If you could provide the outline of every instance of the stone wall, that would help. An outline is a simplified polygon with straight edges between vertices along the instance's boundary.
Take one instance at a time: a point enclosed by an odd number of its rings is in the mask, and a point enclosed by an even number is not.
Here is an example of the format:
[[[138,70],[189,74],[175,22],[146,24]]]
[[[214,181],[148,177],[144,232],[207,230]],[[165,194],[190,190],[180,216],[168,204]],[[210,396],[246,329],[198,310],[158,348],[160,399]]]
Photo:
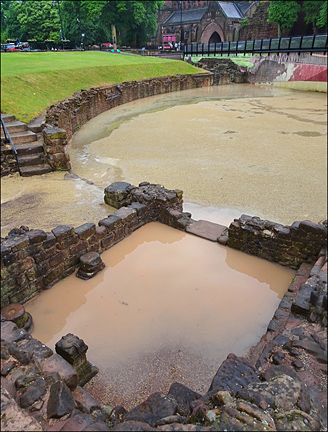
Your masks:
[[[4,176],[18,172],[18,169],[16,159],[12,148],[10,144],[2,143],[1,144],[1,177]]]
[[[202,58],[197,64],[198,67],[205,69],[213,73],[213,85],[222,85],[234,83],[248,83],[248,71],[242,71],[232,60],[224,58]]]
[[[327,244],[327,221],[323,224],[317,224],[307,220],[294,222],[291,226],[287,226],[247,215],[243,215],[238,219],[236,219],[229,225],[227,245],[231,247],[267,260],[296,269],[304,262],[313,263],[315,262],[321,249]]]
[[[43,126],[43,132],[45,143],[45,149],[47,161],[53,169],[70,169],[69,159],[67,153],[66,145],[73,135],[83,124],[105,111],[125,103],[150,96],[213,85],[213,76],[208,73],[200,73],[192,75],[182,75],[162,77],[138,81],[126,82],[111,86],[98,88],[92,88],[88,90],[83,89],[64,101],[56,103],[47,110]],[[60,134],[60,142],[58,139],[58,134]]]
[[[266,1],[258,2],[257,7],[252,17],[247,17],[247,25],[241,28],[239,34],[239,40],[248,40],[270,38],[276,38],[278,35],[278,28],[276,23],[268,23],[268,10],[270,2]],[[290,30],[286,29],[282,29],[282,37],[288,36]]]
[[[84,254],[92,251],[100,253],[117,243],[143,225],[152,221],[159,221],[183,230],[191,220],[189,216],[182,213],[182,190],[170,191],[159,185],[151,185],[147,183],[142,183],[137,187],[124,183],[118,182],[118,186],[123,186],[127,198],[124,202],[125,207],[117,204],[118,209],[108,217],[99,221],[97,226],[93,223],[87,223],[75,228],[71,226],[61,225],[48,232],[36,229],[29,230],[26,226],[12,230],[1,242],[1,302],[3,307],[11,303],[24,303],[44,289],[50,287],[55,283],[73,273],[79,265],[79,258]]]
[[[13,302],[23,303],[45,289],[74,272],[80,264],[80,257],[87,252],[96,252],[101,253],[120,241],[138,228],[152,221],[158,221],[178,229],[202,236],[204,221],[195,222],[189,213],[184,213],[182,207],[182,190],[167,190],[163,186],[142,182],[138,187],[122,182],[116,182],[105,189],[105,202],[118,210],[98,222],[98,227],[93,223],[87,223],[75,228],[71,226],[61,225],[49,232],[23,227],[11,231],[1,242],[1,299],[3,306]],[[228,228],[208,222],[205,231],[209,229],[213,232],[205,237],[255,256],[296,269],[303,263],[315,263],[321,250],[327,244],[327,223],[317,224],[309,221],[295,222],[290,226],[286,226],[252,216],[242,215],[239,219],[235,219]]]

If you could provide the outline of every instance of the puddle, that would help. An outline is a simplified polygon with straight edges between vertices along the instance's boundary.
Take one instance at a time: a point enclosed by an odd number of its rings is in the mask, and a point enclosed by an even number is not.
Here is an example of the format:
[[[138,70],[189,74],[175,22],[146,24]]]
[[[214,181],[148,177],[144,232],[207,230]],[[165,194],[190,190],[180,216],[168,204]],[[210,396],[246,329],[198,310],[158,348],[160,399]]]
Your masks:
[[[201,393],[206,392],[218,367],[230,352],[242,355],[261,338],[295,272],[291,270],[219,245],[158,223],[151,223],[141,228],[102,255],[106,268],[90,281],[82,281],[73,274],[25,305],[26,310],[32,314],[34,322],[33,336],[52,348],[66,333],[72,333],[83,339],[89,347],[87,358],[100,369],[99,374],[85,386],[94,397],[113,406],[122,404],[127,409],[131,409],[155,391],[167,391],[173,382],[178,381]]]

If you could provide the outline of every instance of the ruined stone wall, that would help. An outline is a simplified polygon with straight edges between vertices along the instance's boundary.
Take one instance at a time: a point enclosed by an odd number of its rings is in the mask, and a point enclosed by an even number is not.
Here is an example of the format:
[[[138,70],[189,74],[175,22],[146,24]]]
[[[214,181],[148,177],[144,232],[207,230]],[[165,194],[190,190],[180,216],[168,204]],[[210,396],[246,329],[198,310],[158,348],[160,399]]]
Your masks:
[[[198,67],[205,69],[213,73],[213,85],[222,85],[234,83],[248,83],[248,72],[241,71],[238,65],[236,65],[233,61],[229,59],[217,58],[202,58],[197,64]]]
[[[98,227],[93,223],[87,223],[75,228],[71,226],[61,225],[49,232],[23,227],[11,231],[5,239],[1,239],[1,299],[3,306],[16,302],[23,303],[45,289],[74,272],[80,264],[80,257],[87,252],[96,252],[101,253],[123,239],[135,230],[148,222],[157,221],[184,231],[196,233],[192,228],[198,225],[191,218],[191,214],[182,212],[182,190],[167,190],[163,186],[142,182],[138,187],[122,182],[116,182],[105,189],[105,202],[118,210],[98,222]],[[213,240],[247,253],[296,269],[303,263],[315,263],[320,252],[327,242],[327,224],[316,224],[309,221],[295,222],[290,226],[286,226],[251,216],[243,215],[239,219],[235,219],[229,228],[218,226],[222,228]]]
[[[190,218],[182,214],[182,191],[169,191],[162,186],[143,183],[139,188],[129,185],[128,201],[124,201],[127,206],[120,208],[108,217],[99,221],[97,226],[93,223],[87,223],[75,228],[71,226],[61,225],[48,232],[36,229],[21,228],[12,230],[6,238],[1,240],[1,302],[3,307],[11,303],[23,303],[36,295],[42,290],[50,287],[55,283],[73,273],[79,265],[79,258],[84,254],[92,251],[101,253],[123,239],[135,230],[145,224],[152,221],[160,221],[174,227],[182,229],[186,226],[185,220]]]
[[[291,226],[287,226],[247,215],[243,215],[238,219],[236,219],[229,225],[227,245],[252,255],[296,269],[304,262],[313,263],[315,262],[321,249],[327,244],[327,223],[323,224],[317,224],[307,220],[294,222]]]
[[[1,177],[4,176],[18,172],[18,169],[17,164],[13,150],[10,144],[4,144],[1,144]]]
[[[126,82],[111,86],[97,88],[83,89],[64,101],[58,102],[53,105],[47,110],[43,127],[44,146],[46,155],[46,159],[50,166],[55,170],[59,169],[66,170],[70,169],[69,157],[66,146],[73,135],[82,125],[103,112],[125,103],[150,96],[213,85],[213,78],[211,74],[205,73],[200,73],[193,75],[183,75],[162,77],[138,81]]]

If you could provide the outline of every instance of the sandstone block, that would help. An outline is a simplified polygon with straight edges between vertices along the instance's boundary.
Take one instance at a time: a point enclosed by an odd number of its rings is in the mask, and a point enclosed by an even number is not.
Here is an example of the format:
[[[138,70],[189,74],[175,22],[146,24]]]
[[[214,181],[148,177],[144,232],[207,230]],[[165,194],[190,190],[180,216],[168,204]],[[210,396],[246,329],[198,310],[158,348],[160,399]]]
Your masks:
[[[61,381],[57,381],[57,382],[51,385],[50,391],[50,395],[48,400],[47,409],[47,414],[48,418],[60,418],[67,414],[71,413],[75,407],[74,398],[73,400],[72,394],[70,390],[65,383]]]
[[[77,373],[73,367],[65,360],[61,356],[57,354],[53,354],[53,355],[49,357],[42,361],[41,366],[43,372],[47,372],[51,373],[54,372],[58,372],[61,378],[67,385],[72,391],[74,391],[78,383],[79,378]]]

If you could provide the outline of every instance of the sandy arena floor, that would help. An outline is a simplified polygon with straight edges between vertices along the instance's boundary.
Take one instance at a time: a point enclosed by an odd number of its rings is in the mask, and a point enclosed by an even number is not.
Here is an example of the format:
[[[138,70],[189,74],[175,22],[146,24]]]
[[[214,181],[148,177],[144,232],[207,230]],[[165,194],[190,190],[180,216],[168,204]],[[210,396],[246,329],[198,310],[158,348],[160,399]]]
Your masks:
[[[255,215],[288,225],[294,221],[308,219],[317,222],[327,218],[327,94],[245,85],[231,85],[205,89],[201,89],[154,97],[126,104],[102,114],[88,123],[74,136],[69,149],[72,165],[72,173],[56,172],[36,177],[22,178],[17,175],[1,178],[2,237],[11,229],[23,225],[48,231],[61,224],[77,226],[87,222],[97,222],[115,210],[103,203],[103,188],[115,181],[126,181],[136,185],[142,181],[159,183],[170,189],[183,189],[185,203],[192,203],[193,219],[206,218],[206,206],[209,216],[217,211],[218,221],[225,224],[242,213]],[[229,216],[222,221],[219,215],[224,213]],[[204,212],[197,218],[197,209]]]

